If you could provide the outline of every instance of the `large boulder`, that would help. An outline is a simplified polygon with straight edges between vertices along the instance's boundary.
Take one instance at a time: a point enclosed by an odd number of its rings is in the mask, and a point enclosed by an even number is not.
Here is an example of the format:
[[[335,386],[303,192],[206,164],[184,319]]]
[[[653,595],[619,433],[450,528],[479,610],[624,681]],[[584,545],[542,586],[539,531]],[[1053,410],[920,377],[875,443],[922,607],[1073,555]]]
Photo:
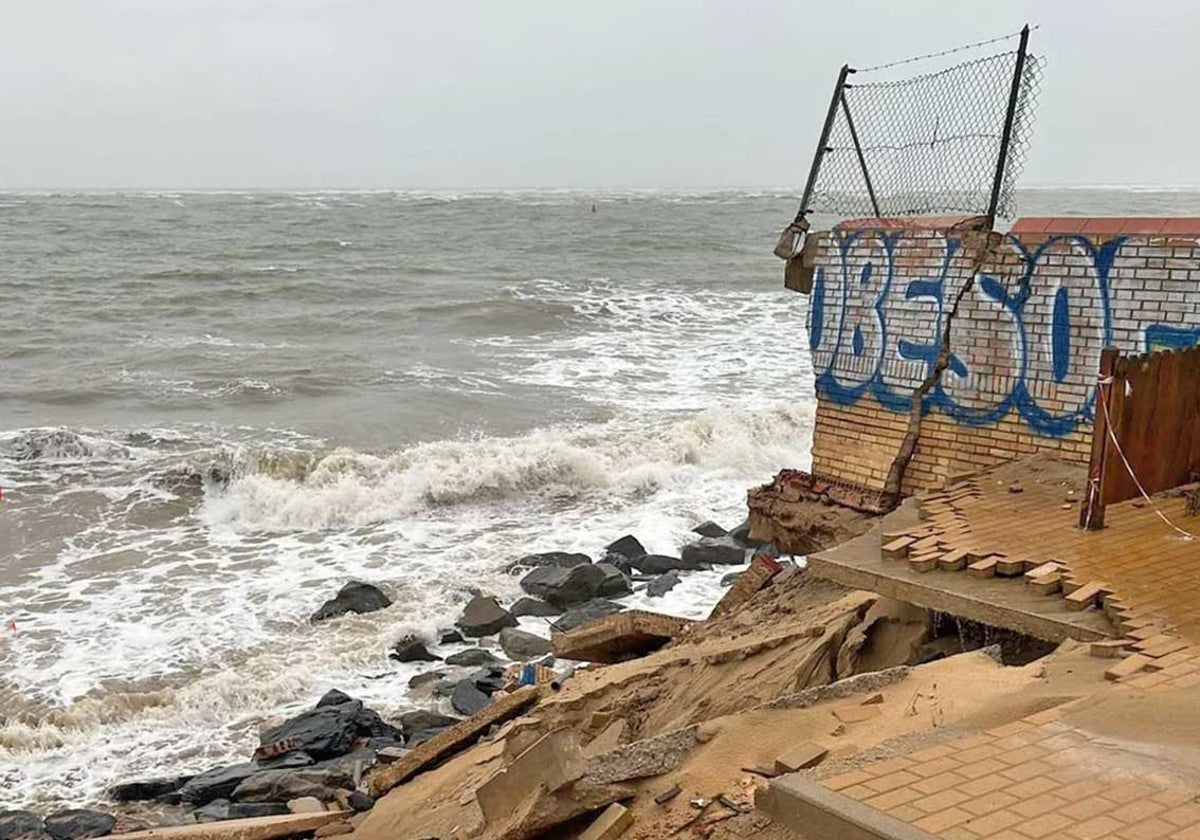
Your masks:
[[[499,635],[499,644],[507,657],[515,661],[531,659],[551,652],[552,648],[549,640],[531,633],[516,628],[504,628]]]
[[[693,529],[693,532],[703,537],[719,537],[726,536],[728,532],[720,525],[710,520],[705,522]]]
[[[388,658],[401,662],[426,661],[440,661],[438,657],[428,651],[424,642],[415,635],[410,634],[403,636],[394,646]]]
[[[261,768],[253,762],[245,763],[211,769],[195,776],[179,789],[179,793],[182,801],[192,805],[204,805],[218,799],[228,799],[238,784],[256,773],[261,772]]]
[[[400,718],[401,728],[406,739],[410,741],[419,734],[432,730],[438,731],[458,723],[460,719],[427,710],[416,710],[403,714]]]
[[[109,799],[118,802],[127,802],[151,800],[177,791],[193,777],[189,775],[183,776],[159,777],[120,783],[111,786],[106,792]]]
[[[359,733],[359,716],[363,709],[361,702],[353,700],[335,705],[320,706],[286,721],[282,724],[263,732],[260,739],[262,748],[268,748],[281,742],[288,742],[286,751],[300,750],[318,760],[338,756],[351,750]]]
[[[520,584],[525,591],[542,599],[556,608],[565,609],[584,603],[596,597],[625,594],[631,591],[628,579],[613,565],[606,563],[575,566],[567,569],[553,567],[542,567],[533,570],[522,579]]]
[[[467,716],[472,716],[486,707],[491,701],[490,696],[479,689],[472,679],[465,679],[456,684],[450,698],[452,707],[459,712]]]
[[[749,520],[747,519],[729,532],[729,537],[747,548],[765,548],[771,544],[768,542],[753,539],[749,536],[750,532]]]
[[[613,564],[605,563],[598,563],[595,567],[602,570],[605,576],[598,587],[595,595],[601,597],[618,597],[632,593],[629,576]]]
[[[561,610],[537,598],[522,596],[509,609],[512,614],[517,617],[529,616],[540,617],[551,617],[560,614]]]
[[[518,623],[513,615],[501,607],[494,597],[475,596],[465,607],[456,624],[466,636],[475,638],[495,634],[505,627],[515,627]]]
[[[605,547],[605,560],[610,563],[619,560],[633,561],[647,553],[643,545],[633,535],[626,535],[611,543]]]
[[[676,569],[665,573],[657,577],[648,584],[646,589],[648,597],[662,597],[680,582],[680,573]]]
[[[267,757],[255,757],[255,761],[261,769],[292,769],[310,766],[317,762],[311,756],[302,751],[295,751]]]
[[[44,821],[45,829],[53,840],[81,840],[109,835],[117,820],[111,815],[98,811],[87,809],[69,809],[47,816]]]
[[[561,631],[569,631],[589,621],[622,611],[624,607],[620,604],[604,599],[594,599],[584,604],[567,610],[559,619],[554,622],[554,627]]]
[[[685,546],[681,553],[681,560],[691,568],[695,568],[701,565],[736,565],[746,563],[747,548],[727,535],[727,537],[703,538]]]
[[[311,616],[310,620],[316,622],[340,616],[349,612],[360,613],[367,613],[389,607],[392,602],[383,592],[373,585],[358,581],[351,581],[342,587],[334,598],[327,601]]]
[[[331,801],[334,797],[334,791],[339,788],[353,788],[352,772],[338,767],[290,770],[269,770],[258,773],[242,781],[233,792],[231,798],[240,802],[283,802],[300,797],[313,796],[324,801]]]
[[[661,575],[667,572],[685,568],[683,559],[664,555],[648,554],[634,562],[634,567],[643,574],[652,575]]]
[[[0,840],[39,840],[45,837],[45,831],[43,821],[40,815],[30,811],[18,810],[5,810],[0,812]]]
[[[337,689],[332,689],[319,699],[314,709],[336,707],[351,703],[358,704],[358,710],[355,714],[356,733],[359,737],[397,739],[401,737],[398,729],[385,722],[375,711],[363,707],[360,701]],[[323,757],[318,755],[314,757],[319,759]]]
[[[475,667],[479,666],[499,663],[501,660],[489,651],[479,648],[472,648],[450,655],[444,660],[445,664],[450,665]],[[501,633],[511,628],[503,628]]]
[[[545,566],[552,566],[564,568],[569,568],[576,565],[591,564],[591,559],[587,554],[563,552],[546,552],[524,556],[509,566],[509,572],[519,567],[529,569]]]

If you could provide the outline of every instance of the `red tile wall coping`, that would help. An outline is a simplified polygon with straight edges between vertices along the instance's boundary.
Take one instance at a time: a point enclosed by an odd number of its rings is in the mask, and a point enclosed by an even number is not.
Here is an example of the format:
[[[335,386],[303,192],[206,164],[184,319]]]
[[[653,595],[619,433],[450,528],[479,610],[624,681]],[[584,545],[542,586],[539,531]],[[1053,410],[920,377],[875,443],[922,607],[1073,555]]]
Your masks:
[[[1140,235],[1161,235],[1200,236],[1200,217],[1080,217],[1024,217],[1017,220],[1009,231],[1013,234],[1029,234]]]
[[[884,218],[870,217],[845,220],[836,224],[835,229],[840,231],[861,230],[896,230],[903,229],[926,230],[958,230],[979,229],[986,225],[986,216],[962,215],[958,216],[927,216]]]

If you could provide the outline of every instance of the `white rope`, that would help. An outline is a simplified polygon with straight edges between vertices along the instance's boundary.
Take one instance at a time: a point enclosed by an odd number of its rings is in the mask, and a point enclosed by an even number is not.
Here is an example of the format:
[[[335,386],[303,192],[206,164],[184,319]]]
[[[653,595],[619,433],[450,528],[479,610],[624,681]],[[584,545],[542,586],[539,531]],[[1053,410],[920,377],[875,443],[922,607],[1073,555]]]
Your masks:
[[[1134,472],[1115,435],[1109,411],[1108,401],[1104,398],[1104,392],[1101,387],[1097,389],[1097,400],[1104,411],[1107,433],[1128,474],[1143,497],[1161,520],[1185,539],[1190,541],[1198,536],[1187,531],[1174,524],[1153,501]],[[1113,377],[1099,379],[1101,386],[1113,383]]]

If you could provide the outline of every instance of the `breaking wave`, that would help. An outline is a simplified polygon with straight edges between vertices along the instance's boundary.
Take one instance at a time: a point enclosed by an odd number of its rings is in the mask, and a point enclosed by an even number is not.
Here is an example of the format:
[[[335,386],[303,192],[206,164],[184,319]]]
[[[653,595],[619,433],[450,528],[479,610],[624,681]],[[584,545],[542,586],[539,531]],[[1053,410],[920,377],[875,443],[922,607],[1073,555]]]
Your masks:
[[[393,519],[425,507],[485,502],[521,496],[572,498],[601,491],[627,497],[648,493],[665,483],[680,480],[680,468],[696,467],[707,473],[765,474],[783,464],[794,464],[799,453],[807,449],[812,419],[810,406],[762,412],[708,411],[680,419],[647,423],[626,419],[572,428],[542,428],[514,438],[485,437],[418,444],[390,455],[375,455],[342,448],[325,454],[242,451],[233,456],[228,485],[212,488],[203,513],[209,525],[226,524],[238,530],[300,530],[363,526]]]

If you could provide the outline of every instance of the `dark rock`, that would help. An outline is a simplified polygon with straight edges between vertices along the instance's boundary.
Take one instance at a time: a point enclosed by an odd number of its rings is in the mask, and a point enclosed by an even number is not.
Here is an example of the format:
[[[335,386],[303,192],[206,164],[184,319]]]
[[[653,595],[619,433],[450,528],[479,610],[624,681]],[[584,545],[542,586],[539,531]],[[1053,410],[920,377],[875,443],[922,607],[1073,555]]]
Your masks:
[[[199,823],[207,823],[221,821],[229,819],[229,809],[231,804],[228,799],[221,798],[213,801],[193,811],[193,818]]]
[[[311,766],[316,761],[307,753],[300,750],[291,752],[267,758],[255,758],[255,761],[261,769],[287,769]]]
[[[450,727],[443,727],[441,728],[434,728],[420,731],[407,743],[410,748],[418,746],[444,731]]]
[[[343,615],[348,612],[367,613],[388,607],[392,603],[383,592],[373,585],[358,581],[351,581],[344,586],[333,599],[328,600],[311,616],[310,620],[316,622]]]
[[[444,663],[450,665],[475,667],[477,666],[494,664],[502,661],[489,651],[478,648],[472,648],[447,656]]]
[[[458,723],[459,719],[435,712],[424,710],[417,710],[401,715],[400,720],[401,728],[406,739],[410,741],[418,734],[432,729],[440,730]]]
[[[726,536],[728,532],[723,527],[712,521],[707,521],[693,529],[693,532],[704,537],[717,537]]]
[[[203,805],[218,799],[227,799],[241,782],[258,772],[262,772],[260,767],[252,761],[240,764],[217,768],[198,774],[178,790],[182,801],[192,805]]]
[[[41,817],[34,812],[19,810],[0,811],[0,840],[38,840],[45,837],[44,825]]]
[[[581,604],[598,596],[602,588],[607,588],[615,595],[624,585],[624,591],[628,591],[628,580],[611,564],[588,564],[565,569],[554,567],[542,567],[533,570],[522,579],[520,585],[528,593],[541,598],[553,606],[564,609]]]
[[[357,736],[361,738],[379,738],[396,739],[401,737],[400,730],[383,720],[379,714],[372,709],[362,708],[355,718]]]
[[[627,575],[615,566],[608,563],[600,563],[595,566],[604,572],[605,576],[598,587],[595,595],[601,597],[618,597],[632,593],[630,581]]]
[[[448,630],[443,630],[439,632],[439,645],[445,645],[463,643],[465,640],[462,634],[457,629],[450,629]]]
[[[682,549],[681,558],[685,565],[695,568],[701,564],[722,565],[732,565],[745,563],[747,550],[744,546],[736,542],[730,537],[719,537],[717,538],[703,538],[687,545]]]
[[[295,772],[310,774],[323,773],[329,787],[352,787],[356,764],[364,769],[371,767],[376,761],[375,750],[368,748],[358,748],[344,755],[318,762],[310,767]],[[395,738],[387,739],[387,743],[394,743],[403,736],[397,728]]]
[[[622,611],[624,607],[620,604],[603,599],[594,599],[587,603],[566,611],[553,625],[558,629],[564,631],[573,629],[589,621]]]
[[[445,676],[446,671],[434,670],[415,675],[408,680],[408,686],[410,690],[418,688],[429,683],[434,682]]]
[[[47,816],[44,821],[45,830],[53,840],[82,840],[86,838],[102,837],[110,834],[117,820],[109,814],[89,809],[69,809]]]
[[[369,811],[374,807],[375,799],[368,794],[358,790],[353,790],[347,798],[347,802],[354,811],[359,812]]]
[[[315,708],[320,708],[328,706],[337,706],[345,703],[354,702],[354,698],[347,694],[337,689],[332,689],[322,696],[315,705]]]
[[[479,596],[472,599],[466,606],[456,624],[466,636],[473,637],[487,636],[497,633],[501,628],[517,626],[518,622],[514,616],[499,605],[495,598]]]
[[[633,535],[626,535],[611,543],[605,547],[605,561],[612,562],[619,557],[632,561],[648,553],[643,545]]]
[[[503,688],[505,667],[499,666],[485,666],[472,673],[470,679],[477,688],[489,697]]]
[[[286,802],[244,802],[232,803],[224,799],[220,799],[192,812],[197,822],[206,823],[227,820],[254,818],[281,815],[289,813]]]
[[[393,651],[389,654],[389,658],[401,662],[424,661],[439,661],[440,658],[434,655],[427,650],[424,642],[412,634],[402,637],[394,646]]]
[[[359,715],[363,710],[361,702],[353,700],[336,705],[321,706],[297,716],[263,733],[260,738],[261,746],[267,746],[285,740],[292,742],[292,749],[306,752],[314,758],[319,760],[344,754],[352,748],[359,731]]]
[[[446,678],[442,678],[434,686],[432,690],[433,696],[449,698],[453,693],[454,689],[458,686],[460,680]]]
[[[289,813],[287,802],[237,802],[229,805],[229,819],[245,819],[281,815]]]
[[[675,587],[680,581],[680,574],[676,569],[663,574],[656,578],[648,584],[646,590],[649,597],[661,597]]]
[[[523,630],[511,628],[504,628],[499,635],[499,643],[506,656],[513,660],[525,660],[544,655],[552,650],[549,640]]]
[[[485,708],[491,701],[489,696],[478,689],[472,680],[468,679],[457,683],[451,695],[451,704],[454,709],[467,716],[473,715]]]
[[[683,560],[679,558],[662,555],[650,554],[638,559],[635,563],[635,567],[644,574],[657,576],[673,570],[685,568]]]
[[[771,544],[768,542],[751,539],[749,535],[750,530],[749,521],[747,519],[729,532],[729,537],[738,543],[748,548],[763,548]]]
[[[579,553],[557,552],[547,552],[524,556],[507,567],[510,572],[519,567],[529,569],[546,566],[552,566],[564,568],[569,568],[577,565],[588,564],[592,562],[588,555]]]
[[[744,572],[732,572],[723,576],[720,581],[720,586],[731,586]]]
[[[521,597],[510,608],[511,614],[517,617],[527,616],[544,617],[550,617],[560,614],[561,610],[537,598]]]
[[[166,794],[176,792],[193,777],[188,775],[186,776],[160,777],[121,783],[114,785],[108,789],[106,793],[109,799],[119,802],[126,802],[150,800]]]
[[[283,802],[300,797],[313,796],[324,801],[332,801],[335,789],[342,787],[353,787],[352,770],[338,767],[285,770],[271,770],[259,772],[242,781],[233,792],[230,798],[238,802]]]

